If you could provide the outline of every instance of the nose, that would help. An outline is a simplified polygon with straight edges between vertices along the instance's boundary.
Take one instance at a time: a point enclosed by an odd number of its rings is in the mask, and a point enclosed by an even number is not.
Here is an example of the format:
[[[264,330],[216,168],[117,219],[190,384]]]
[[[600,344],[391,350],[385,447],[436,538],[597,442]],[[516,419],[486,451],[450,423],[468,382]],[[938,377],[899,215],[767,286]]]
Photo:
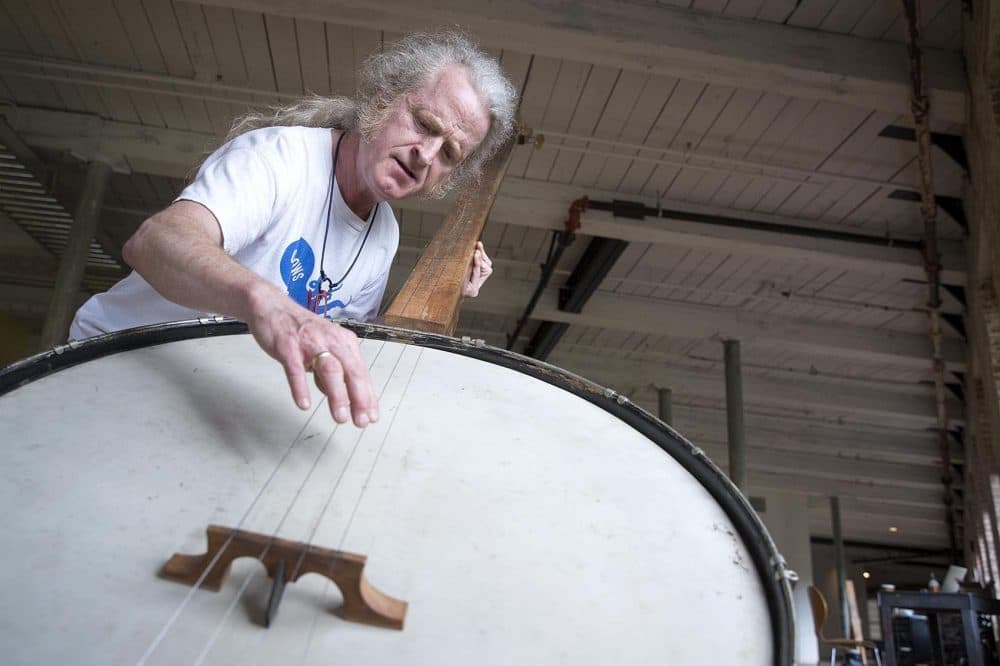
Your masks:
[[[431,135],[425,135],[421,141],[415,145],[413,149],[415,153],[418,164],[422,167],[428,166],[435,160],[443,145],[444,141],[444,137]]]

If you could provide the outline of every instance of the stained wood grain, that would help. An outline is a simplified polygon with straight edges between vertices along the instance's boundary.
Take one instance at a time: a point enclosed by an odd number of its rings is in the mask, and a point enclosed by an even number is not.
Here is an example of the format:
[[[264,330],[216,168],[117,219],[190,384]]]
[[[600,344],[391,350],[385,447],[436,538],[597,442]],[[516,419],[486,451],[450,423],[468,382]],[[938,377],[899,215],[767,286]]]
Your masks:
[[[220,590],[233,560],[244,557],[252,557],[261,561],[272,579],[280,577],[285,582],[294,582],[305,574],[316,573],[328,578],[337,585],[343,598],[342,615],[345,619],[370,625],[402,630],[408,604],[383,593],[369,583],[364,574],[366,556],[279,538],[275,536],[210,524],[207,529],[208,550],[201,555],[174,554],[162,568],[161,575],[168,579],[191,585],[200,583],[200,587],[214,591]]]
[[[511,157],[513,142],[509,142],[487,164],[478,183],[465,190],[443,222],[412,273],[385,314],[386,323],[424,331],[452,335],[456,326],[462,297],[461,290],[469,263],[490,211]]]

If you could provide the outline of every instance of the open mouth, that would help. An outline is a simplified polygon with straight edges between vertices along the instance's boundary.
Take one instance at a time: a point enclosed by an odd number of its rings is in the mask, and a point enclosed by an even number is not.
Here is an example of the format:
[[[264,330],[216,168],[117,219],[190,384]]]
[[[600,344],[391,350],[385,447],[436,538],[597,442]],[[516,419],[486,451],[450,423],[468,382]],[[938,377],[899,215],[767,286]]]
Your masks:
[[[414,173],[409,169],[406,166],[402,161],[395,157],[393,158],[404,172],[413,180],[415,181],[416,177]]]

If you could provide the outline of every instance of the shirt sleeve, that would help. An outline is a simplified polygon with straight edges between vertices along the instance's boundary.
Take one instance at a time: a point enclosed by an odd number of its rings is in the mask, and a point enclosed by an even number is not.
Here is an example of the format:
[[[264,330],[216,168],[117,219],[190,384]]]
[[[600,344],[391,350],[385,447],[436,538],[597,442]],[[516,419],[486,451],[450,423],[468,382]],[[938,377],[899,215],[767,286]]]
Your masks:
[[[207,159],[200,169],[195,180],[182,191],[176,200],[190,200],[201,204],[211,211],[219,223],[222,233],[224,250],[231,255],[246,247],[264,233],[274,216],[278,189],[273,169],[259,149],[234,145],[238,138],[220,148]]]

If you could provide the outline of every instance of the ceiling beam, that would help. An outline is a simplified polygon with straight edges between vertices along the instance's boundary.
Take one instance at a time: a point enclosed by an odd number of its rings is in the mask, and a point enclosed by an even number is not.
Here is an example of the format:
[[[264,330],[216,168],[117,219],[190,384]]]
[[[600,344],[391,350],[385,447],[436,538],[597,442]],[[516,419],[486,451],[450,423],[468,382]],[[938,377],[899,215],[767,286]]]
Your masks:
[[[909,431],[900,429],[874,428],[867,424],[842,424],[803,419],[792,419],[763,414],[748,409],[745,415],[748,442],[761,448],[785,451],[835,454],[845,457],[890,462],[939,465],[940,454],[935,434],[925,430]],[[725,411],[723,406],[715,408],[697,405],[674,404],[674,423],[679,431],[694,442],[715,440],[722,441],[726,438]],[[655,407],[655,401],[635,401],[642,407]],[[961,462],[962,458],[959,452],[953,451],[952,462]]]
[[[914,249],[785,234],[760,229],[717,226],[668,217],[638,221],[615,217],[608,211],[587,210],[582,217],[580,233],[637,242],[666,244],[710,250],[723,250],[736,254],[771,257],[775,259],[816,262],[821,265],[862,271],[875,276],[891,276],[899,279],[926,280],[921,253]],[[571,203],[582,195],[595,199],[613,200],[622,197],[620,193],[592,189],[584,191],[575,186],[508,177],[493,212],[493,219],[504,223],[562,230]],[[962,243],[945,241],[940,244],[943,267],[942,279],[950,283],[964,284],[965,250]],[[843,225],[811,221],[807,223],[786,217],[742,211],[739,215],[750,221],[824,231],[844,231]],[[733,216],[734,211],[673,200],[659,200],[629,195],[630,199],[650,207],[660,207],[707,215]],[[441,212],[442,203],[428,200],[405,201],[404,207],[433,212]]]
[[[881,489],[897,489],[907,491],[925,491],[936,494],[936,504],[940,504],[940,468],[936,465],[919,465],[865,461],[829,455],[795,452],[779,452],[750,446],[747,456],[748,467],[758,471],[821,480],[877,485]],[[728,468],[728,446],[725,441],[713,442],[699,442],[698,446],[703,449],[717,466],[724,470]]]
[[[931,536],[937,535],[947,530],[943,508],[926,509],[923,516],[911,516],[906,513],[888,513],[884,510],[880,513],[870,513],[862,510],[846,511],[841,504],[841,518],[842,528],[848,525],[851,529],[850,538],[859,538],[864,533],[882,533],[886,538],[902,532],[912,537],[916,535]],[[824,509],[814,508],[809,509],[810,524],[819,529],[831,530],[829,506]],[[893,505],[890,510],[895,511],[902,509],[912,509],[916,507],[901,507]],[[890,526],[898,528],[896,533],[888,531]],[[880,502],[868,502],[868,504],[879,506]]]
[[[921,282],[926,280],[921,253],[917,250],[890,244],[880,245],[790,234],[750,227],[720,226],[668,217],[638,221],[615,217],[611,212],[589,209],[582,216],[579,234],[640,243],[667,245],[711,251],[723,251],[729,254],[772,258],[778,261],[803,262],[845,270],[859,271],[876,279],[884,277]],[[558,231],[564,229],[569,205],[582,195],[609,200],[622,197],[616,193],[507,176],[491,213],[491,224],[502,223],[516,226]],[[965,284],[965,248],[962,242],[942,240],[939,244],[943,269],[942,280],[949,284]],[[740,212],[741,217],[751,222],[799,227],[804,230],[843,231],[844,226],[811,222],[806,224],[790,218],[767,214]],[[395,209],[443,215],[448,207],[446,201],[409,199],[394,204]],[[684,202],[661,200],[662,206],[697,214],[732,217],[734,211]],[[629,195],[638,202],[655,207],[655,201]]]
[[[829,323],[816,323],[738,309],[686,303],[603,292],[594,293],[582,313],[564,312],[558,308],[558,287],[550,287],[541,294],[533,314],[534,319],[691,339],[741,339],[745,346],[759,345],[807,354],[841,357],[848,361],[882,363],[923,369],[928,366],[931,356],[929,339],[925,336],[888,330]],[[467,310],[516,317],[532,294],[534,283],[494,278],[476,299],[467,299],[462,306]],[[943,355],[950,368],[957,369],[964,367],[964,343],[952,337],[943,341]],[[388,293],[395,286],[391,278]]]
[[[756,463],[748,460],[750,494],[768,490],[801,495],[842,496],[849,496],[893,503],[943,509],[940,490],[925,488],[901,487],[885,484],[816,477],[791,470],[781,472],[762,468]]]
[[[616,218],[606,211],[589,211],[584,214],[581,233],[632,242],[664,244],[787,260],[815,262],[820,265],[862,271],[869,275],[921,281],[926,279],[920,252],[913,249],[798,236],[750,228],[719,227],[687,220],[665,218],[639,221]],[[135,172],[185,178],[219,141],[219,137],[210,134],[158,128],[104,120],[91,115],[19,107],[5,112],[18,132],[31,145],[72,152],[84,160],[103,159],[121,173]],[[491,221],[536,228],[562,230],[570,204],[582,195],[609,200],[621,197],[618,193],[600,190],[584,191],[574,186],[506,177],[491,214]],[[965,252],[962,242],[939,242],[943,267],[942,278],[946,283],[965,284]],[[759,213],[740,213],[750,221],[826,231],[844,231],[844,226],[814,221],[806,223],[791,218]],[[682,202],[630,196],[639,203],[707,215],[733,215],[731,210]],[[406,210],[446,214],[451,201],[411,199],[393,205]]]
[[[109,164],[118,174],[135,172],[179,178],[185,177],[221,142],[221,138],[212,134],[171,129],[105,120],[95,115],[21,107],[3,109],[3,114],[25,142],[32,146],[68,152],[85,161],[99,159]]]
[[[932,390],[925,390],[922,395],[916,395],[888,384],[872,381],[855,383],[850,387],[801,374],[777,373],[778,377],[764,377],[744,367],[743,376],[744,401],[749,409],[754,405],[773,405],[805,417],[820,416],[845,422],[859,421],[917,429],[934,426],[936,422],[934,397]],[[550,355],[549,362],[626,394],[632,390],[650,385],[671,386],[675,397],[697,396],[721,399],[725,397],[725,383],[721,367],[696,370],[640,359],[635,360],[597,356],[592,354],[558,350]],[[953,399],[949,411],[957,416],[963,413],[961,405]]]
[[[873,501],[920,505],[926,507],[943,508],[939,477],[940,468],[935,461],[915,467],[910,463],[881,463],[828,455],[762,448],[755,445],[748,450],[748,467],[762,474],[771,474],[777,477],[768,482],[761,481],[762,486],[775,490],[796,488],[795,492],[816,493],[826,496],[840,494],[846,497],[860,497]],[[715,463],[723,469],[727,468],[727,443],[723,441],[699,440],[695,443],[703,448]],[[885,509],[891,513],[891,506]],[[905,479],[906,483],[897,482]]]
[[[795,385],[804,382],[826,392],[862,390],[874,388],[898,395],[902,398],[913,398],[918,399],[933,395],[933,388],[929,381],[925,383],[918,380],[887,380],[839,374],[835,371],[801,370],[788,368],[781,364],[758,363],[753,359],[742,361],[742,373],[762,380],[782,384],[786,382]],[[683,351],[666,352],[649,350],[644,344],[632,350],[622,349],[611,349],[595,344],[587,344],[578,341],[567,347],[567,352],[595,357],[602,356],[610,362],[632,361],[659,366],[669,366],[683,372],[708,373],[712,377],[722,377],[724,365],[723,345],[719,344],[713,351],[711,347],[689,352]],[[645,390],[650,399],[657,400],[656,388],[671,386],[656,380],[645,385],[637,384],[640,391]]]
[[[585,0],[568,5],[560,0],[507,0],[500,11],[491,0],[440,0],[432,6],[397,0],[201,0],[206,4],[283,16],[307,18],[404,34],[458,24],[486,46],[586,62],[684,79],[780,93],[787,96],[823,100],[896,113],[909,113],[910,87],[905,49],[899,44],[758,21],[736,20],[649,2]],[[965,123],[965,79],[959,53],[925,48],[933,118],[948,122]]]
[[[853,540],[897,544],[901,546],[936,548],[948,548],[947,531],[947,527],[943,520],[938,527],[924,521],[905,521],[895,520],[871,521],[862,515],[841,513],[841,531],[845,538]],[[832,538],[833,534],[829,516],[810,512],[809,535]],[[899,530],[895,533],[889,533],[888,525],[895,525]],[[931,567],[923,566],[922,578]]]
[[[872,522],[881,524],[885,530],[892,524],[891,519],[906,519],[922,522],[930,522],[938,524],[944,529],[945,520],[942,507],[923,507],[894,504],[850,497],[841,497],[840,502],[841,511],[854,514],[875,518]],[[818,502],[815,506],[810,505],[810,511],[823,515],[829,520],[830,514],[830,507],[827,498],[817,498]]]

